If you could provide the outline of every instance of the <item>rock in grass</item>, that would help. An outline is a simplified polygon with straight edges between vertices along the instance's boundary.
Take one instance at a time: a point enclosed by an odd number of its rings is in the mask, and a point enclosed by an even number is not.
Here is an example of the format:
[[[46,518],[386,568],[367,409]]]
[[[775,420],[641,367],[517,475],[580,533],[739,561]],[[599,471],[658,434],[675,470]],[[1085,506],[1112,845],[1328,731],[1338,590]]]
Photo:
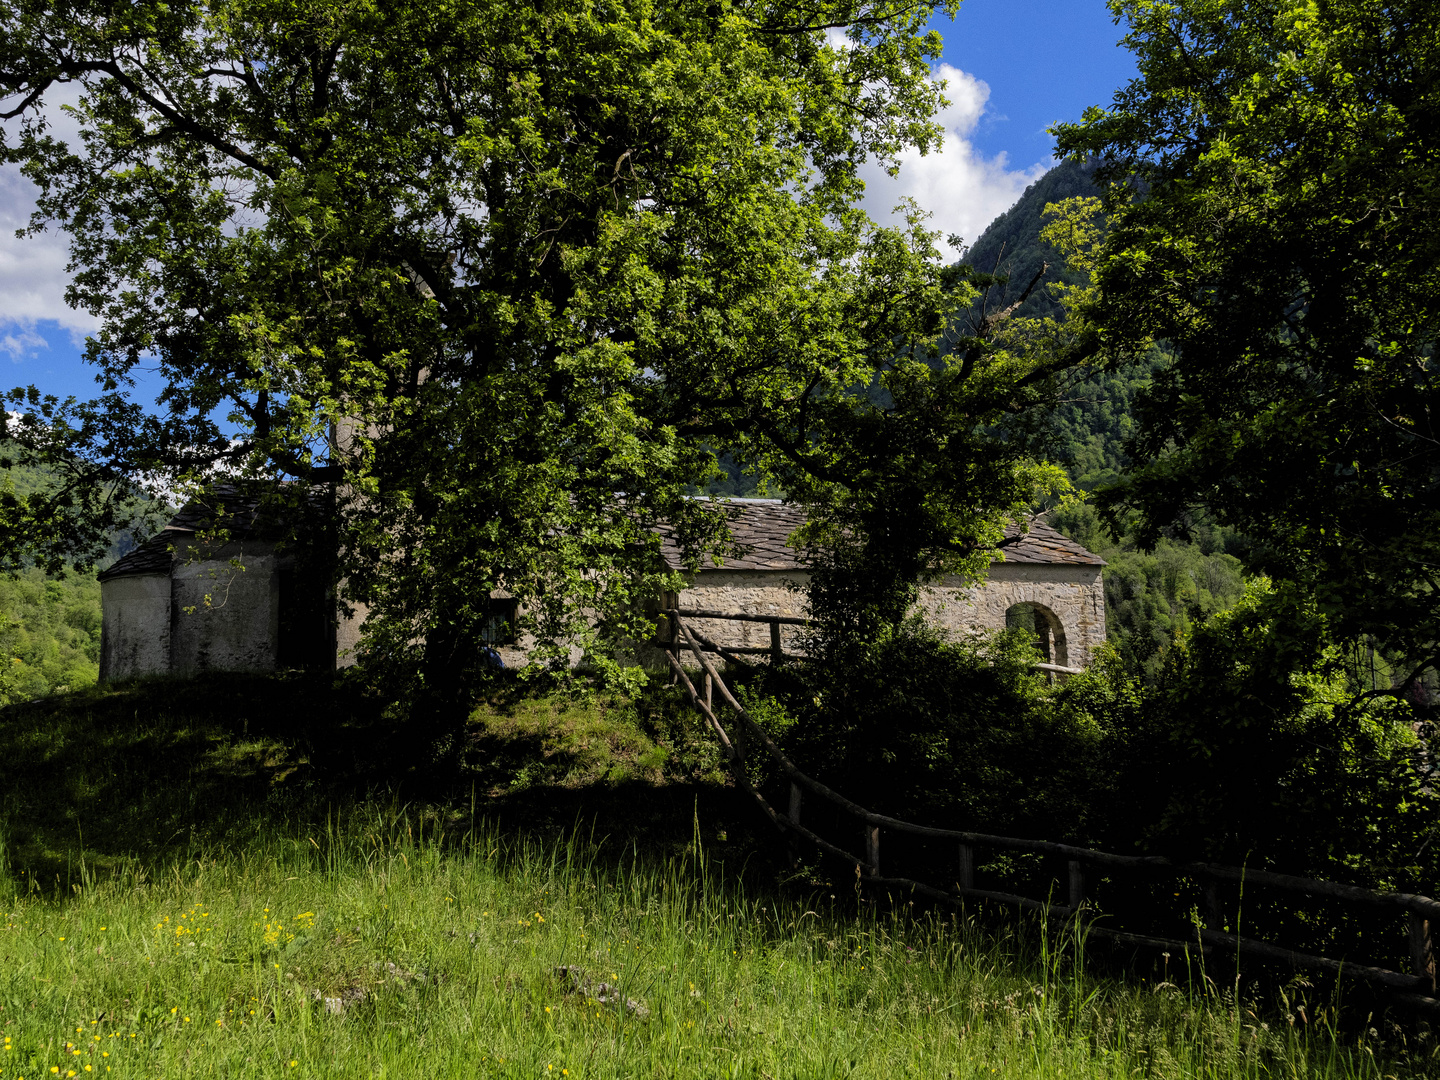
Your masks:
[[[650,1015],[648,1008],[641,1002],[624,997],[616,985],[604,982],[593,984],[586,978],[583,969],[567,965],[556,968],[556,975],[564,981],[568,992],[578,994],[587,1000],[604,1006],[618,1009],[623,1008],[630,1015],[644,1019]]]
[[[363,1002],[367,996],[366,990],[361,987],[356,986],[346,988],[337,995],[325,995],[318,989],[311,991],[312,1000],[323,1003],[324,1008],[327,1013],[333,1015],[340,1015],[349,1007]]]

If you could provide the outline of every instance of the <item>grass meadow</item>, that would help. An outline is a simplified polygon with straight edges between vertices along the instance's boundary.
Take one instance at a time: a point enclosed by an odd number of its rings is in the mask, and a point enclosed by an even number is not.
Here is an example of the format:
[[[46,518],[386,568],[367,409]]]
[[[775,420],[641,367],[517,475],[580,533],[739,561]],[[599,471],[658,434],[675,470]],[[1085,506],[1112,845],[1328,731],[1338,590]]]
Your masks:
[[[1414,1029],[1331,1028],[1333,1011],[1250,1005],[1215,989],[1225,978],[1151,981],[1090,973],[1067,935],[995,915],[856,904],[853,894],[779,882],[758,835],[679,713],[601,698],[492,702],[475,717],[475,753],[460,774],[437,775],[400,754],[404,736],[384,716],[300,682],[211,680],[98,690],[0,712],[0,915],[0,1080],[87,1077],[748,1077],[1368,1077],[1429,1075],[1429,1046]]]

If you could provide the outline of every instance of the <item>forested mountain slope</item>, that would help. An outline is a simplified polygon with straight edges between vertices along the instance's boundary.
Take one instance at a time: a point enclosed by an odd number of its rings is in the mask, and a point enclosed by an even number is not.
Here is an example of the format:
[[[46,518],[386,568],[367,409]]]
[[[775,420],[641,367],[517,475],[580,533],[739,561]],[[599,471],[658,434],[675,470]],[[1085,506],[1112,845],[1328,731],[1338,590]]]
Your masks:
[[[31,700],[93,684],[98,676],[101,618],[100,587],[94,572],[68,571],[57,577],[48,577],[39,569],[29,568],[13,579],[0,575],[0,707],[14,701]],[[7,493],[23,496],[46,488],[51,479],[40,469],[17,465],[0,472],[0,499]],[[114,536],[105,565],[129,551],[138,542],[135,534],[127,530]],[[162,507],[137,524],[142,531],[160,527],[166,515]]]
[[[38,569],[25,570],[18,580],[0,577],[0,684],[0,705],[43,697],[67,689],[77,689],[95,683],[98,673],[101,621],[100,586],[94,575],[69,572],[59,578],[48,578]]]
[[[1029,187],[1013,207],[994,220],[964,254],[963,261],[979,273],[1006,276],[1009,283],[998,287],[990,302],[991,310],[1006,307],[1010,297],[1018,297],[1043,265],[1049,265],[1042,281],[1049,283],[1062,281],[1079,282],[1078,274],[1066,269],[1059,252],[1040,238],[1045,205],[1071,198],[1097,196],[1099,192],[1090,179],[1094,165],[1067,161],[1056,166]],[[1022,317],[1057,317],[1062,313],[1050,290],[1037,288],[1015,314]]]
[[[1050,514],[1051,524],[1106,559],[1107,636],[1130,668],[1153,679],[1158,674],[1164,647],[1196,622],[1233,605],[1243,596],[1243,537],[1207,524],[1198,524],[1189,534],[1167,537],[1153,552],[1139,552],[1129,534],[1112,535],[1087,505]],[[1125,446],[1144,402],[1144,391],[1155,371],[1168,362],[1168,353],[1157,345],[1144,363],[1125,371],[1083,370],[1074,373],[1061,389],[1057,406],[1041,425],[1046,455],[1066,468],[1075,486],[1087,492],[1114,480],[1130,465]],[[993,222],[966,253],[965,260],[976,272],[1009,278],[997,286],[986,304],[992,312],[1012,302],[1047,262],[1043,283],[1080,282],[1075,272],[1064,268],[1060,253],[1040,238],[1046,205],[1071,198],[1097,196],[1091,165],[1065,161],[1029,187],[1017,203]],[[1017,316],[1063,318],[1052,289],[1040,287],[1017,309]]]

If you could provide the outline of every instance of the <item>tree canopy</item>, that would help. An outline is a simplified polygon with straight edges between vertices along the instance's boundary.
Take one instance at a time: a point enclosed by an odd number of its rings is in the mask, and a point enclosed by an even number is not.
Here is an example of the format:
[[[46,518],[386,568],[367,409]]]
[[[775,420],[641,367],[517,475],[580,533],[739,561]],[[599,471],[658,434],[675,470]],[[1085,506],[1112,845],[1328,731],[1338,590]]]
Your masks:
[[[322,509],[337,558],[325,571],[350,601],[368,604],[373,655],[406,659],[424,642],[423,676],[453,698],[497,588],[519,595],[538,639],[554,658],[635,629],[636,598],[661,580],[655,527],[666,522],[694,557],[725,545],[724,512],[684,495],[714,476],[717,452],[754,463],[788,492],[811,503],[829,537],[902,536],[898,583],[942,564],[978,564],[1008,515],[1054,478],[1017,442],[986,441],[987,424],[1042,397],[1054,356],[994,342],[996,321],[960,332],[943,318],[972,295],[963,272],[944,269],[917,212],[906,229],[877,229],[857,208],[860,163],[934,145],[940,90],[928,75],[940,38],[923,29],[936,5],[841,0],[626,0],[335,4],[329,0],[145,0],[129,6],[12,0],[0,6],[0,82],[19,131],[3,148],[41,190],[33,229],[57,223],[71,235],[72,302],[102,319],[89,350],[105,395],[87,407],[22,395],[31,426],[11,429],[19,446],[60,438],[72,459],[123,477],[199,483],[221,471],[285,480],[295,514]],[[146,417],[130,398],[130,374],[143,363],[164,377],[163,417]],[[47,100],[69,91],[82,140],[66,146],[47,130]]]
[[[1081,122],[1056,129],[1063,153],[1103,160],[1094,176],[1105,189],[1111,227],[1097,260],[1088,313],[1111,361],[1121,363],[1159,339],[1174,352],[1141,400],[1141,422],[1130,447],[1135,468],[1100,497],[1113,519],[1137,509],[1147,539],[1199,508],[1252,537],[1270,556],[1269,571],[1310,587],[1337,634],[1366,636],[1422,665],[1433,660],[1440,634],[1436,573],[1440,568],[1440,434],[1434,413],[1440,393],[1435,344],[1440,331],[1440,142],[1440,11],[1424,0],[1380,4],[1369,0],[1112,0],[1112,10],[1126,22],[1141,74],[1105,109],[1090,109]]]

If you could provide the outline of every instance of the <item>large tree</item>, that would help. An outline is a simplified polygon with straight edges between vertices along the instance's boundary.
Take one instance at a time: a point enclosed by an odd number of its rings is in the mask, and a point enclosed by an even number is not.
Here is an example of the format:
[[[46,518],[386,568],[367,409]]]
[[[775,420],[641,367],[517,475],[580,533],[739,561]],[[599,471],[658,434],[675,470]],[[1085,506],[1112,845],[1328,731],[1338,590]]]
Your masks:
[[[906,488],[912,518],[930,521],[911,572],[994,541],[1005,513],[1027,499],[1037,476],[1020,446],[970,453],[994,413],[1030,399],[1044,375],[971,333],[971,347],[934,360],[943,311],[970,296],[962,275],[944,271],[918,217],[908,230],[877,230],[857,208],[859,164],[934,144],[939,90],[928,74],[940,40],[922,29],[936,4],[849,0],[592,0],[385,2],[323,0],[9,1],[0,6],[0,81],[19,131],[4,147],[41,189],[35,229],[57,223],[71,234],[74,302],[103,321],[88,350],[109,394],[87,416],[130,409],[129,378],[138,364],[159,368],[169,421],[146,421],[118,453],[71,425],[76,460],[124,464],[123,475],[202,480],[217,469],[289,480],[294,513],[317,508],[335,530],[331,574],[349,599],[370,605],[373,654],[407,661],[423,644],[422,683],[438,702],[463,701],[495,589],[525,600],[531,627],[558,660],[571,645],[624,636],[641,593],[659,583],[655,526],[667,521],[694,553],[724,545],[724,513],[687,497],[728,449],[824,508],[919,473],[916,461],[941,462],[933,489]],[[65,146],[47,132],[47,102],[68,91],[83,139]],[[29,433],[60,430],[41,415]]]
[[[1140,73],[1106,108],[1057,129],[1062,152],[1102,158],[1096,177],[1107,187],[1112,226],[1094,272],[1096,289],[1089,312],[1113,361],[1121,362],[1153,339],[1167,343],[1174,356],[1145,401],[1132,475],[1101,497],[1114,515],[1137,509],[1148,538],[1200,508],[1255,538],[1272,571],[1313,589],[1338,633],[1375,639],[1420,666],[1433,661],[1440,639],[1440,373],[1435,352],[1440,314],[1440,8],[1426,0],[1111,0]]]

